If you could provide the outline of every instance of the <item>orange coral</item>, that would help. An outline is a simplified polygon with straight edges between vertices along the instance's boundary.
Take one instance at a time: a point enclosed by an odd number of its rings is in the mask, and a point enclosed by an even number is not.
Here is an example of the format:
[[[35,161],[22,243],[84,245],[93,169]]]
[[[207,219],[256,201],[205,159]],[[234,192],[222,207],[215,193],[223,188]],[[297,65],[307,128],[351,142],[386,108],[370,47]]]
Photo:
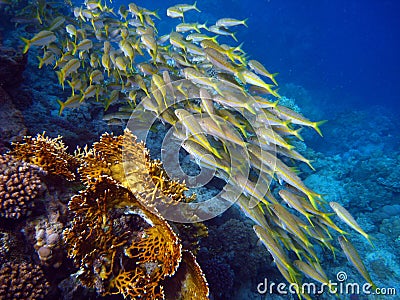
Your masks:
[[[209,289],[204,275],[193,254],[189,251],[183,251],[182,255],[182,262],[179,268],[173,278],[167,279],[164,285],[165,287],[165,299],[172,300],[176,299],[187,300],[193,300],[191,299],[202,300],[209,299]]]
[[[149,286],[157,286],[164,277],[174,273],[179,264],[181,255],[181,246],[179,240],[166,221],[149,211],[141,204],[137,200],[131,192],[107,177],[100,177],[95,183],[91,185],[84,191],[72,198],[69,204],[69,208],[75,215],[72,227],[64,232],[68,248],[69,256],[73,258],[83,272],[78,277],[85,286],[95,287],[103,294],[109,293],[116,287],[121,294],[140,294],[144,296],[148,291]],[[126,215],[134,217],[135,221],[124,222]],[[144,294],[140,292],[145,282],[147,282]],[[129,274],[133,276],[129,281],[128,286],[126,278]],[[143,274],[142,279],[137,279],[138,274]],[[121,267],[121,261],[126,261]]]
[[[132,299],[137,299],[145,295],[149,295],[150,299],[155,300],[164,299],[164,295],[163,286],[157,281],[151,280],[150,276],[146,275],[144,269],[137,268],[132,271],[122,271],[111,281],[110,286],[110,293],[114,294],[121,293],[125,297],[129,297]]]
[[[195,199],[195,195],[187,197],[183,194],[187,189],[186,185],[169,179],[162,167],[161,161],[151,160],[148,151],[145,147],[144,143],[138,143],[135,136],[128,130],[125,130],[124,136],[116,136],[106,133],[102,135],[99,142],[94,143],[93,149],[81,156],[84,162],[79,169],[79,173],[84,183],[88,184],[95,181],[102,176],[107,176],[115,180],[125,187],[129,189],[136,195],[145,203],[150,207],[154,206],[157,202],[168,205],[175,204],[179,202],[190,202]]]
[[[164,299],[163,284],[164,280],[174,275],[181,262],[182,250],[181,241],[168,223],[157,211],[156,200],[163,199],[169,203],[176,201],[190,201],[194,198],[186,198],[183,191],[188,190],[184,184],[169,180],[160,162],[150,160],[148,152],[143,143],[137,143],[135,137],[127,130],[124,136],[114,136],[110,134],[103,134],[99,142],[95,143],[92,149],[85,149],[76,155],[82,163],[78,172],[87,188],[71,199],[69,206],[74,215],[72,226],[64,231],[69,256],[73,258],[80,270],[78,277],[85,286],[96,288],[103,295],[120,293],[126,297],[150,299]]]
[[[138,242],[134,242],[126,251],[127,255],[132,258],[137,258],[140,265],[145,267],[148,275],[156,276],[162,279],[168,275],[170,276],[174,274],[179,264],[181,256],[181,246],[177,237],[167,223],[165,222],[157,226],[150,227],[143,232],[142,237]],[[152,263],[156,264],[154,268],[149,267]]]
[[[39,134],[33,138],[28,136],[24,138],[24,142],[13,143],[13,149],[10,154],[11,154],[17,159],[22,160],[41,167],[44,170],[51,174],[64,176],[68,180],[75,180],[75,172],[79,162],[76,157],[71,155],[66,152],[67,148],[59,136],[53,139],[45,136],[45,132],[44,134]]]

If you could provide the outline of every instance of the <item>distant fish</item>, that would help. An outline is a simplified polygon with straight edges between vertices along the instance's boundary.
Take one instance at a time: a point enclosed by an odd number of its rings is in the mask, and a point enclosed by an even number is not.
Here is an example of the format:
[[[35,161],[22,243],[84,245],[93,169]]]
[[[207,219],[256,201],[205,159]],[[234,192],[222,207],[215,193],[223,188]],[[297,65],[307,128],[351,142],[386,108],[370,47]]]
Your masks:
[[[368,272],[357,251],[354,247],[349,240],[348,240],[343,236],[339,236],[338,240],[339,240],[340,245],[345,254],[347,258],[359,272],[369,284],[371,284],[372,287],[375,291],[377,287],[372,280]]]
[[[349,212],[342,206],[339,203],[335,202],[330,202],[329,204],[333,210],[334,210],[338,217],[353,229],[358,232],[362,235],[372,244],[370,236],[361,228],[357,222]]]
[[[239,20],[231,18],[221,18],[223,19],[219,19],[216,23],[216,26],[221,27],[228,27],[240,25],[245,25],[243,26],[248,27],[246,23],[248,19],[247,18],[243,20]]]

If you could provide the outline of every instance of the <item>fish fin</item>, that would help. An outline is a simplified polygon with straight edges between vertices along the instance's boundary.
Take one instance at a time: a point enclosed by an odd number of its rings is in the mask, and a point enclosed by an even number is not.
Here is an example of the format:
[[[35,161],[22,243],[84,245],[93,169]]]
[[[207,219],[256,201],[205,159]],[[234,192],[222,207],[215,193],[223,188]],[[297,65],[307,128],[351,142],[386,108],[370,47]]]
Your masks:
[[[230,37],[231,36],[237,43],[238,41],[238,39],[237,39],[235,34],[237,33],[231,33]]]
[[[323,121],[314,122],[313,121],[312,126],[317,132],[321,137],[323,136],[321,131],[319,127],[320,126],[327,122],[329,120],[321,120]]]
[[[63,102],[59,99],[57,99],[58,104],[60,105],[59,111],[59,115],[60,117],[63,111],[66,106],[64,102]]]
[[[39,64],[38,68],[41,69],[44,63],[44,59],[43,59],[39,56],[37,56],[38,60],[39,60]]]
[[[276,108],[277,104],[278,106],[279,100],[279,99],[275,101],[274,101],[271,106],[272,108]]]
[[[273,73],[273,75],[272,73],[270,77],[269,77],[273,83],[277,86],[278,86],[278,84],[275,78],[279,73]]]
[[[199,12],[200,12],[202,11],[198,9],[197,6],[197,0],[196,0],[193,5],[193,9],[194,9]]]
[[[311,163],[314,161],[312,160],[305,159],[307,160],[303,161],[305,163],[314,171],[316,171],[316,170],[312,165]]]
[[[23,54],[27,53],[28,49],[29,50],[31,43],[31,41],[25,38],[21,37],[21,39],[25,44],[25,46],[23,50]]]
[[[246,27],[248,27],[247,23],[248,19],[249,18],[247,18],[243,20],[243,25]]]
[[[300,130],[301,132],[303,128],[298,128],[298,129],[293,131],[293,135],[297,138],[302,141],[304,141],[303,137],[300,135]],[[289,120],[288,120],[289,122],[291,121]],[[312,166],[311,168],[313,169]]]
[[[372,242],[372,240],[376,240],[377,239],[373,237],[364,232],[364,233],[361,234],[368,240],[368,241],[375,250],[376,248],[375,246]]]
[[[60,85],[62,85],[63,90],[64,88],[64,76],[62,71],[56,71],[56,72]]]

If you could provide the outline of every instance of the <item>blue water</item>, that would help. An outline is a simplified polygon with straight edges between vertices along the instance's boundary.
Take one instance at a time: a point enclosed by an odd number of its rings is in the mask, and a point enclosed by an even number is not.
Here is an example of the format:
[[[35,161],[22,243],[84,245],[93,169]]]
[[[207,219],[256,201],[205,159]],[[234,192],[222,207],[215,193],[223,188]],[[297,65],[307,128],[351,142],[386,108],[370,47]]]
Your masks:
[[[324,95],[320,101],[333,105],[339,109],[344,106],[358,108],[379,104],[399,112],[400,85],[398,79],[400,68],[400,19],[397,14],[400,9],[400,1],[359,0],[349,1],[344,0],[332,1],[328,0],[292,1],[267,0],[260,1],[206,1],[200,0],[197,5],[202,11],[202,15],[188,14],[188,20],[191,16],[211,24],[221,17],[248,18],[249,28],[238,28],[238,39],[244,42],[244,48],[252,58],[260,60],[273,72],[279,72],[279,82],[294,82],[307,88],[321,91]],[[174,1],[138,1],[137,3],[150,8],[159,9],[161,16]],[[179,22],[169,19],[169,26]]]

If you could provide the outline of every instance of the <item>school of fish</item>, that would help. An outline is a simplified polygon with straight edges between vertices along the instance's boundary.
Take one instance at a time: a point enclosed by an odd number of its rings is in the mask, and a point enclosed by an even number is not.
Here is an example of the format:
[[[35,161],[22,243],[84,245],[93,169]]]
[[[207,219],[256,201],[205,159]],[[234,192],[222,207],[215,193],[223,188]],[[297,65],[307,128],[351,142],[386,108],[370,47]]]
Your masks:
[[[158,13],[132,3],[120,6],[117,10],[101,0],[87,0],[80,7],[71,7],[71,16],[62,15],[49,19],[41,18],[42,30],[29,39],[22,38],[25,44],[24,53],[33,46],[40,47],[39,68],[49,66],[56,70],[58,81],[63,88],[70,90],[70,97],[58,101],[61,115],[66,108],[74,108],[86,103],[100,102],[107,113],[103,116],[110,126],[124,126],[134,110],[149,112],[167,126],[175,128],[174,137],[183,142],[182,146],[202,167],[216,169],[215,176],[227,181],[222,198],[236,203],[249,219],[254,221],[254,231],[273,257],[277,267],[288,282],[300,284],[305,276],[326,284],[328,279],[315,252],[316,244],[336,254],[332,232],[336,230],[342,248],[349,260],[369,283],[373,283],[356,250],[345,237],[347,233],[332,220],[333,214],[351,228],[371,240],[346,209],[336,202],[326,203],[322,196],[309,188],[303,183],[295,167],[295,163],[304,163],[313,169],[312,162],[297,151],[291,142],[296,139],[303,140],[299,133],[302,128],[309,127],[322,136],[319,126],[326,121],[312,121],[280,103],[276,73],[270,73],[261,62],[249,58],[237,41],[233,28],[247,27],[246,20],[223,18],[211,25],[187,21],[187,11],[201,13],[196,4],[178,4],[168,8],[166,15],[181,21],[169,34],[159,36],[156,21],[161,18]],[[308,294],[299,293],[299,298],[311,299]],[[221,44],[219,40],[230,41],[237,45]],[[297,256],[295,260],[290,258],[291,251]],[[331,206],[333,213],[328,211]]]

